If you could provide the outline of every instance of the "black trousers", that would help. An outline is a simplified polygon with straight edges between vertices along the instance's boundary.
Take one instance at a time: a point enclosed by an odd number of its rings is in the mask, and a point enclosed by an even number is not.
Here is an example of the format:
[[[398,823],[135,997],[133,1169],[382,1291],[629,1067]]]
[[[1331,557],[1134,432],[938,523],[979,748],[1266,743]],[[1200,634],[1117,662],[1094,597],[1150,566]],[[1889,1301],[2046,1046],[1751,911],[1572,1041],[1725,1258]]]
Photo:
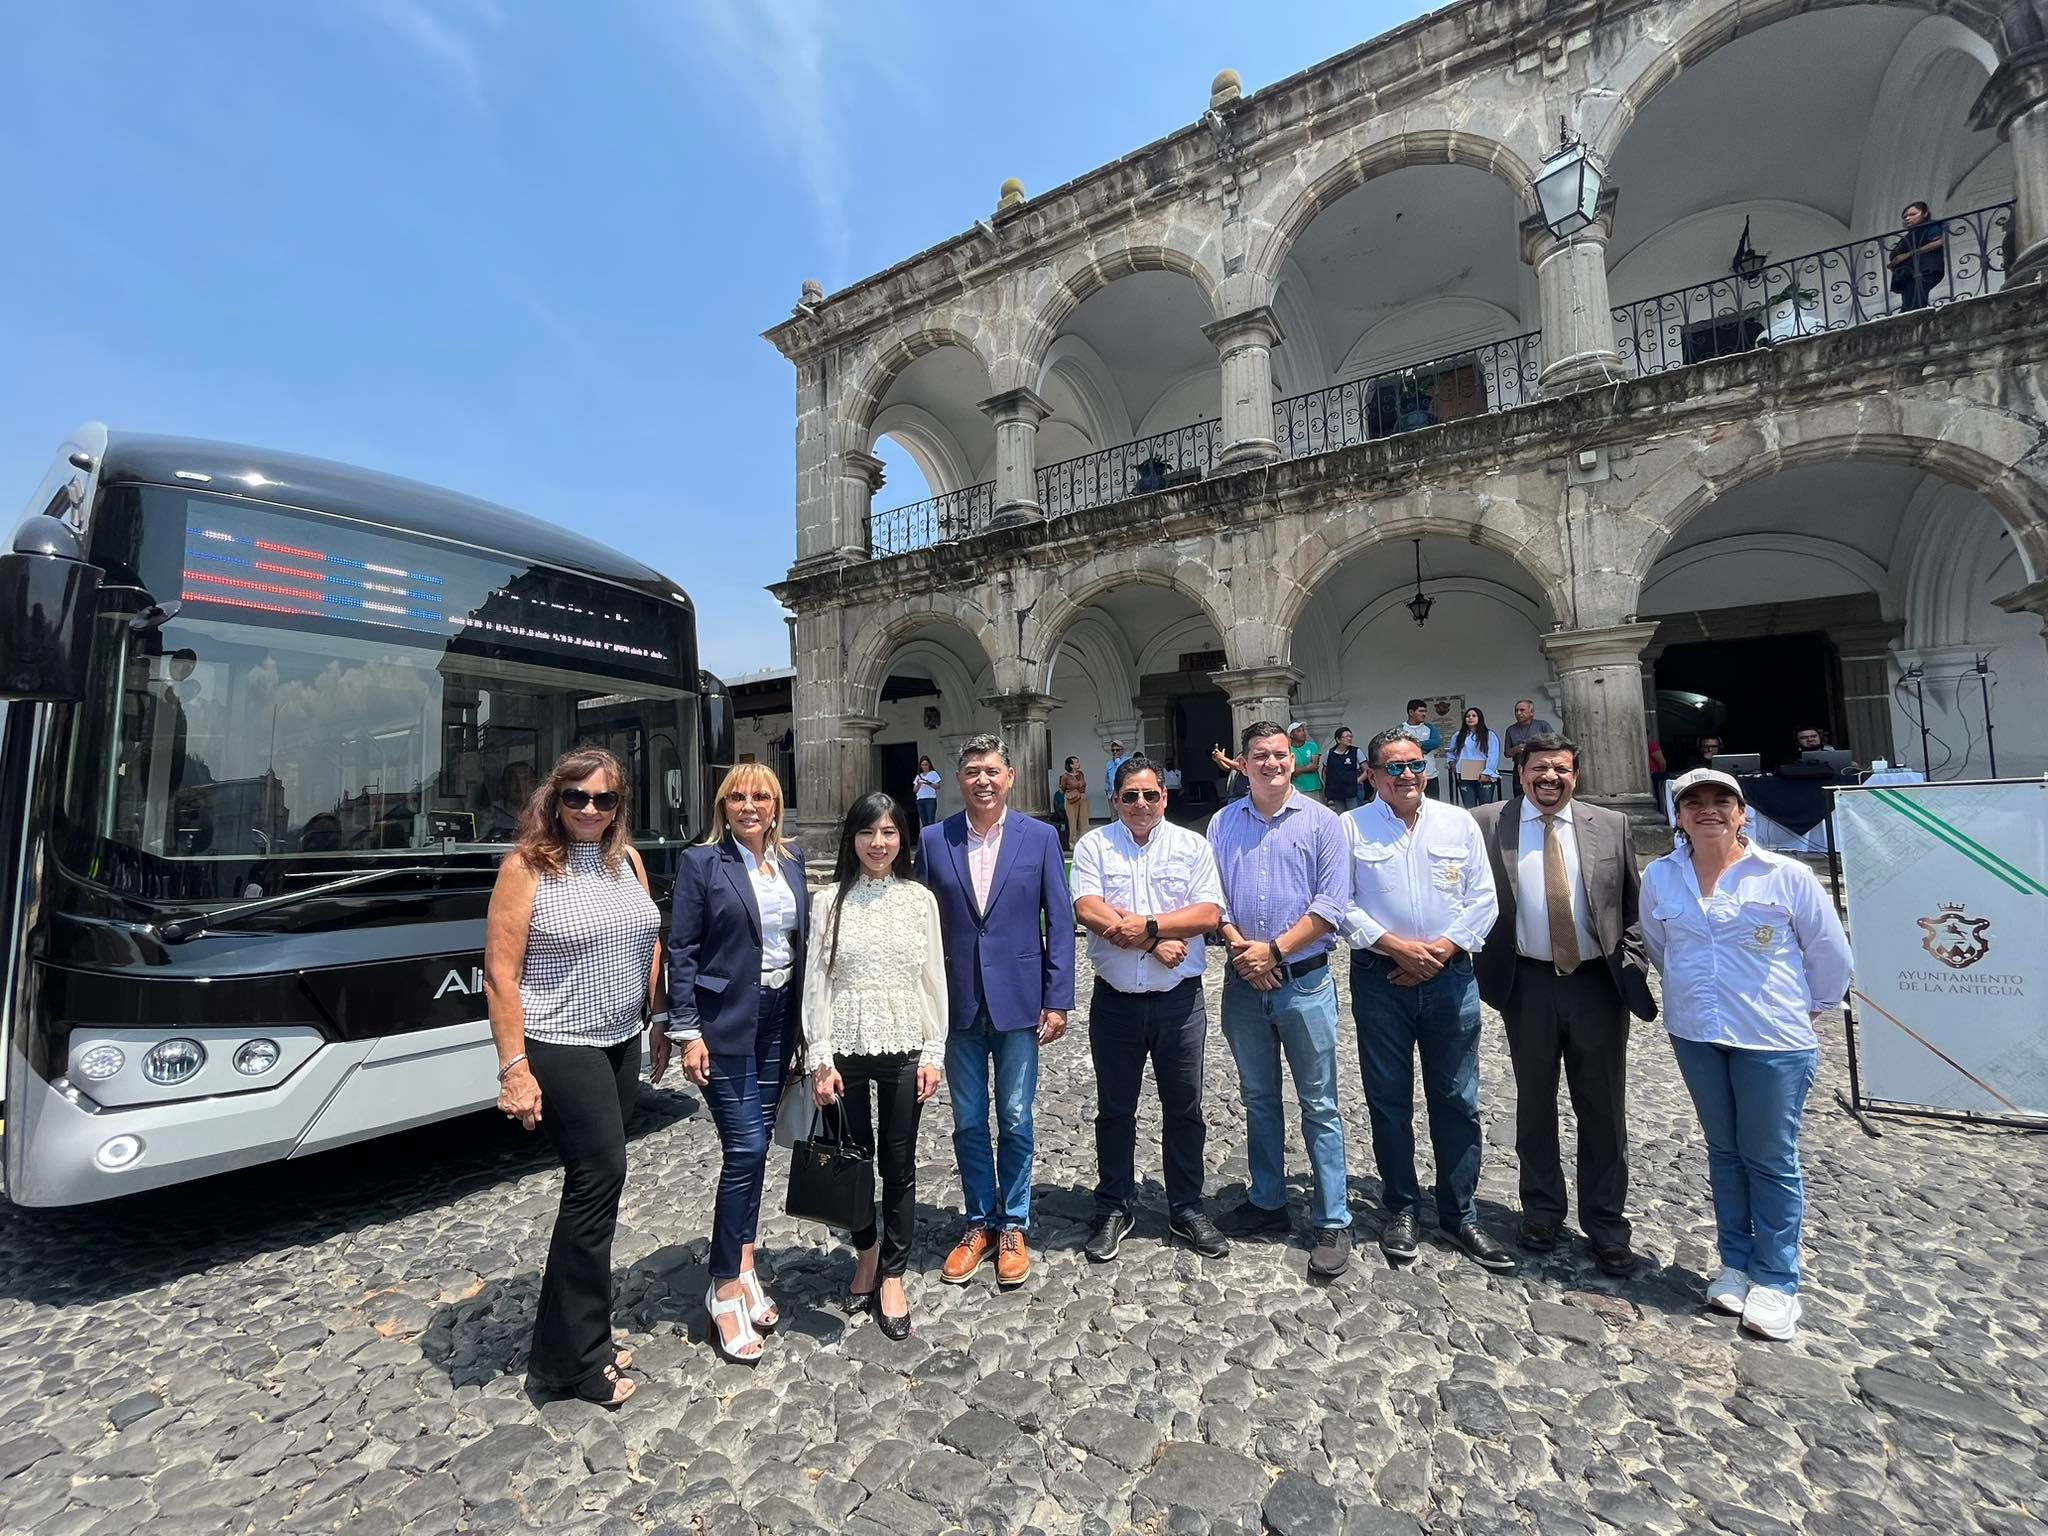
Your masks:
[[[848,1134],[876,1157],[880,1188],[880,1276],[901,1278],[906,1268],[914,1230],[915,1208],[916,1147],[923,1106],[917,1101],[917,1053],[836,1056],[834,1063],[841,1076]],[[877,1222],[872,1219],[851,1237],[856,1248],[864,1251],[877,1241]]]
[[[1529,1219],[1561,1223],[1567,1210],[1559,1140],[1558,1081],[1561,1064],[1577,1120],[1577,1182],[1580,1225],[1596,1247],[1626,1245],[1632,1229],[1624,1213],[1628,1186],[1626,1103],[1626,1052],[1630,1018],[1605,963],[1595,956],[1566,977],[1557,975],[1550,963],[1518,958],[1514,993],[1503,1012],[1517,1087],[1517,1146],[1523,1214]]]
[[[611,1320],[614,1295],[611,1257],[618,1208],[626,1176],[625,1125],[637,1100],[641,1042],[637,1035],[609,1047],[526,1042],[528,1064],[542,1092],[542,1122],[566,1170],[563,1190],[540,1291],[530,1355],[530,1373],[549,1383],[569,1388],[595,1379],[614,1360]]]
[[[1162,1147],[1168,1208],[1175,1219],[1201,1212],[1206,1127],[1203,1109],[1204,1051],[1207,1022],[1200,978],[1190,977],[1166,993],[1122,993],[1097,979],[1090,1002],[1090,1050],[1099,1089],[1095,1125],[1099,1180],[1095,1193],[1097,1214],[1130,1210],[1135,1191],[1136,1116],[1146,1060],[1150,1058],[1163,1112]]]

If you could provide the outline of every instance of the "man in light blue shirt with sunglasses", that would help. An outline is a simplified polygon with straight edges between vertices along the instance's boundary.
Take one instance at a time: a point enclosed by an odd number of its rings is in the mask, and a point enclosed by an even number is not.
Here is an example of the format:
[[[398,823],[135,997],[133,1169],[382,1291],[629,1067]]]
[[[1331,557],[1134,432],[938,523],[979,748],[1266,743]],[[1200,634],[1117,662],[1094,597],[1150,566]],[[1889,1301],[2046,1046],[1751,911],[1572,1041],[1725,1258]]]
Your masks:
[[[1341,818],[1349,850],[1350,897],[1340,931],[1353,950],[1350,974],[1352,1004],[1375,1156],[1388,1217],[1379,1241],[1388,1260],[1405,1263],[1418,1255],[1421,1192],[1414,1164],[1413,1081],[1419,1056],[1436,1170],[1435,1203],[1443,1237],[1489,1271],[1512,1272],[1516,1261],[1479,1223],[1475,1200],[1481,1155],[1478,1089],[1480,1002],[1471,959],[1493,927],[1498,908],[1490,861],[1478,824],[1469,811],[1424,797],[1427,758],[1406,727],[1396,727],[1376,734],[1365,751],[1377,798]]]

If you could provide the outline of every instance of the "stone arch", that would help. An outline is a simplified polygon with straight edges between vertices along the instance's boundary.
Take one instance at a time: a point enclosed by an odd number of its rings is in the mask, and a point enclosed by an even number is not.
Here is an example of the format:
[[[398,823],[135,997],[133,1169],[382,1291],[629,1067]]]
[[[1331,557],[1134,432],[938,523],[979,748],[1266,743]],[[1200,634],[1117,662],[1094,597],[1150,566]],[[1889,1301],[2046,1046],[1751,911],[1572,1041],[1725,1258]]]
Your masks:
[[[1384,515],[1375,507],[1351,508],[1334,527],[1297,541],[1279,573],[1272,626],[1283,639],[1292,636],[1320,586],[1351,558],[1377,545],[1436,538],[1474,544],[1507,558],[1534,583],[1553,622],[1570,622],[1573,614],[1569,582],[1559,557],[1547,548],[1557,537],[1556,517],[1536,514],[1517,503],[1487,503],[1474,499],[1466,508],[1439,508],[1433,499],[1418,510]]]
[[[857,622],[858,628],[846,653],[844,675],[850,713],[874,714],[890,660],[904,643],[931,629],[947,629],[971,639],[980,649],[983,665],[994,675],[1000,653],[997,628],[980,606],[964,594],[934,594],[923,599],[898,601]],[[963,660],[961,666],[971,679],[976,671]]]
[[[909,401],[896,401],[879,410],[867,429],[867,452],[884,436],[891,437],[910,455],[934,496],[972,485],[974,468],[952,432],[930,411]]]
[[[873,422],[892,384],[905,368],[922,356],[945,347],[955,347],[970,353],[988,373],[992,366],[990,353],[971,331],[953,324],[925,322],[910,330],[885,334],[872,343],[869,358],[857,367],[840,412],[845,446],[865,450],[873,435]]]
[[[1624,612],[1633,612],[1653,566],[1680,529],[1696,514],[1741,485],[1804,464],[1852,461],[1887,463],[1918,469],[1981,495],[2002,517],[2030,581],[2048,572],[2048,486],[2039,467],[2023,463],[2040,445],[2041,433],[2005,414],[1962,400],[1894,402],[1875,398],[1851,410],[1896,412],[1896,419],[1800,438],[1793,423],[1781,424],[1779,441],[1767,442],[1755,432],[1695,447],[1655,481],[1618,522],[1616,544],[1626,578],[1619,596]]]
[[[1023,647],[1027,664],[1033,668],[1039,690],[1049,690],[1053,664],[1067,635],[1103,596],[1133,584],[1160,587],[1189,600],[1229,647],[1234,609],[1229,586],[1217,573],[1195,560],[1178,557],[1170,548],[1151,546],[1130,553],[1132,564],[1101,572],[1072,586],[1052,582],[1032,610]]]
[[[1775,531],[1731,534],[1694,545],[1653,562],[1655,578],[1662,581],[1693,565],[1723,558],[1732,554],[1793,556],[1830,565],[1880,598],[1888,613],[1892,605],[1891,579],[1884,565],[1845,542],[1799,533]],[[1638,597],[1647,596],[1652,582],[1647,576]]]
[[[1938,501],[1928,510],[1963,520],[1959,536],[1951,524],[1939,538],[1930,524],[1920,528],[1904,586],[1905,645],[1912,647],[1960,645],[1977,638],[1971,597],[1989,586],[2010,552],[1997,537],[2004,524],[1984,517],[1982,507],[1965,504],[1966,488],[1949,483],[1941,488]]]
[[[1054,284],[1034,301],[1019,335],[1012,368],[1019,376],[1016,382],[1034,386],[1041,377],[1061,327],[1080,305],[1121,278],[1145,271],[1165,271],[1187,277],[1195,284],[1212,320],[1218,316],[1218,282],[1204,254],[1176,235],[1168,234],[1163,240],[1134,242],[1090,251],[1066,263]],[[1010,387],[999,380],[998,388]]]
[[[1660,28],[1660,38],[1644,38],[1624,55],[1621,70],[1596,82],[1600,88],[1581,97],[1582,118],[1578,126],[1601,161],[1611,163],[1618,145],[1650,99],[1685,70],[1732,41],[1802,13],[1879,2],[1883,0],[1694,0],[1693,4],[1670,7],[1678,13]],[[1956,19],[2002,58],[2008,49],[1998,0],[1921,0],[1912,8],[1933,11]]]
[[[1321,213],[1344,196],[1384,173],[1415,166],[1456,164],[1483,171],[1505,183],[1523,216],[1537,212],[1531,188],[1535,168],[1517,151],[1497,140],[1455,128],[1407,130],[1362,145],[1351,139],[1335,141],[1318,152],[1302,174],[1284,184],[1297,189],[1266,214],[1263,231],[1252,239],[1246,261],[1259,302],[1269,302],[1283,274],[1286,260],[1297,241]]]

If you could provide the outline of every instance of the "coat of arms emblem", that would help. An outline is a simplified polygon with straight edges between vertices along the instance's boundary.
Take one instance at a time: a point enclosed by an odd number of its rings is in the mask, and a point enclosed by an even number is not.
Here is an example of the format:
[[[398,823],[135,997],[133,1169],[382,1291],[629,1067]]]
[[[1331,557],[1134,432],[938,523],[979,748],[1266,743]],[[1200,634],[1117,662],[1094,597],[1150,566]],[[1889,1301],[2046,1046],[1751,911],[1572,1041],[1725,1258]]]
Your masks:
[[[1916,919],[1922,931],[1922,947],[1930,956],[1951,969],[1965,969],[1981,961],[1990,951],[1990,918],[1968,916],[1963,903],[1940,903],[1937,915]]]

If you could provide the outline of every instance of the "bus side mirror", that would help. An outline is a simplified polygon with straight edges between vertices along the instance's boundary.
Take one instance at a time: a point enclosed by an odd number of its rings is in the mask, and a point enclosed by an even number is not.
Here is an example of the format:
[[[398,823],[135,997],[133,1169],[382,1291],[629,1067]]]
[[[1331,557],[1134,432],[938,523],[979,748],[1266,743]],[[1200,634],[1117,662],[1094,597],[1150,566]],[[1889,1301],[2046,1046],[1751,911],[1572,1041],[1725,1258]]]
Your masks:
[[[0,700],[69,703],[83,698],[102,571],[86,562],[75,530],[62,518],[37,513],[26,519],[15,533],[10,551],[0,555]]]

